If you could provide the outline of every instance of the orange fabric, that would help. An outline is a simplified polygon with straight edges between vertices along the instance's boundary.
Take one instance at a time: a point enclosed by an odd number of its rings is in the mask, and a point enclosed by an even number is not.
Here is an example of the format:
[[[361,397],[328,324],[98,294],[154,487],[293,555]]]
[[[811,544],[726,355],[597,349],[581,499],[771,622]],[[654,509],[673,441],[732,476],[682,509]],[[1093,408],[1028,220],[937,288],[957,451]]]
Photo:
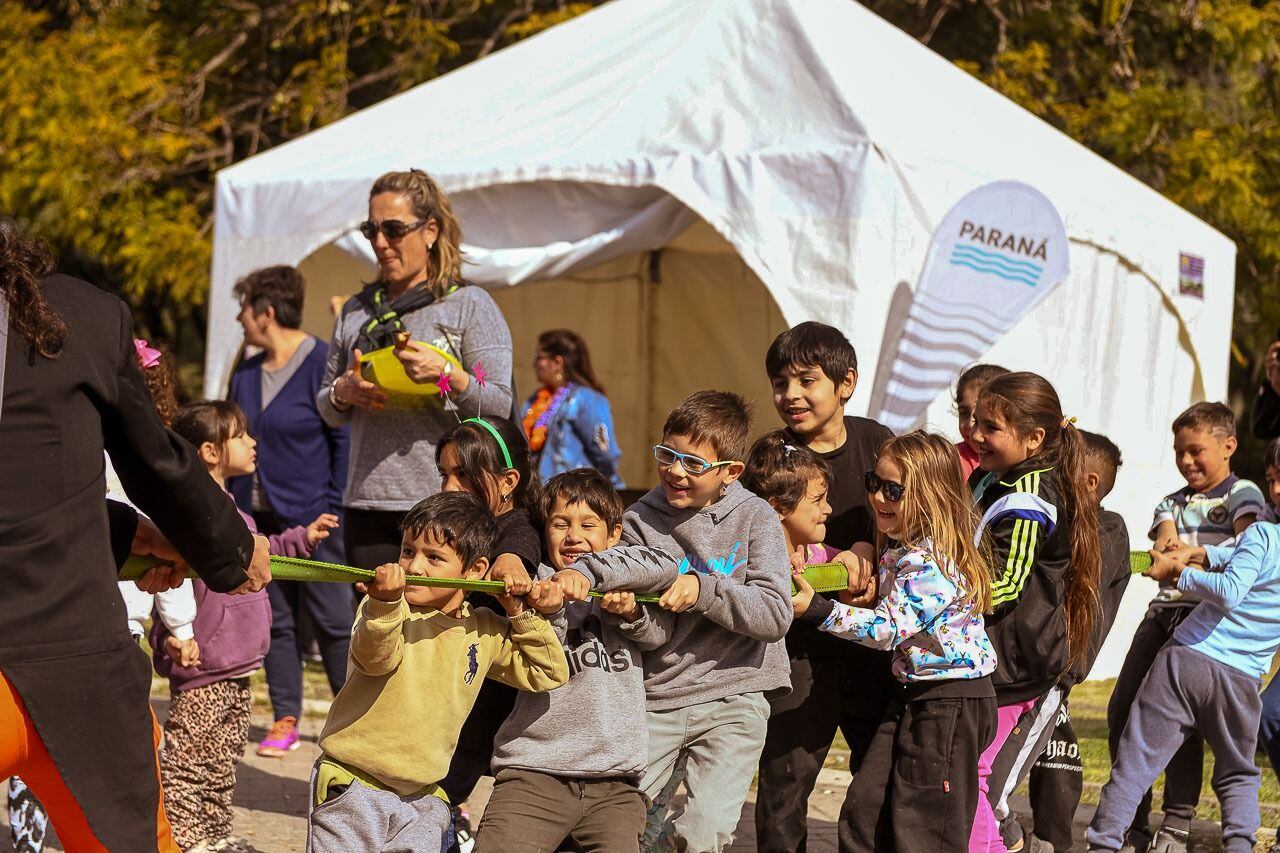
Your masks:
[[[34,726],[19,695],[5,676],[0,672],[0,779],[16,774],[23,780],[45,808],[57,835],[67,853],[106,853],[107,849],[95,836],[82,810],[66,785]],[[157,850],[161,853],[179,853],[179,847],[174,843],[163,805],[163,793],[161,793],[158,815]],[[159,742],[160,730],[152,714],[155,743]],[[159,779],[158,762],[156,770]]]

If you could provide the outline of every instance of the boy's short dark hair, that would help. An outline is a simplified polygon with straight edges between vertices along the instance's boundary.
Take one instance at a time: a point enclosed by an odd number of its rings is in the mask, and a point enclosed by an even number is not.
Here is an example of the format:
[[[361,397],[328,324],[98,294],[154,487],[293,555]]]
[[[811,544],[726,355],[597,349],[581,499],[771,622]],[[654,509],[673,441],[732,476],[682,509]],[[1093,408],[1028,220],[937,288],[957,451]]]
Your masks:
[[[607,477],[594,468],[579,468],[555,475],[544,485],[540,500],[540,521],[544,526],[549,520],[558,499],[563,501],[566,506],[582,502],[601,518],[610,532],[620,524],[624,510],[623,502]]]
[[[412,507],[401,522],[400,529],[416,538],[432,537],[451,547],[458,556],[464,567],[470,567],[480,559],[489,557],[498,537],[497,525],[487,506],[476,495],[466,492],[442,492],[420,501]]]
[[[1100,499],[1110,492],[1114,486],[1118,470],[1123,464],[1121,450],[1106,436],[1085,430],[1078,430],[1084,442],[1084,453],[1086,465],[1093,469],[1099,477],[1098,493]]]
[[[1210,432],[1220,438],[1224,439],[1236,436],[1236,414],[1225,404],[1218,402],[1199,402],[1186,409],[1173,421],[1172,430],[1175,434],[1182,429],[1192,429]]]
[[[255,315],[263,315],[269,307],[274,309],[276,322],[284,328],[296,329],[301,326],[305,291],[305,281],[296,267],[281,265],[260,269],[239,280],[233,287],[233,292],[242,304],[249,303]]]
[[[805,321],[787,330],[776,337],[770,346],[765,359],[766,372],[770,378],[777,376],[790,367],[817,366],[838,387],[846,378],[850,370],[857,374],[857,360],[855,348],[841,331],[829,325],[814,321]]]
[[[744,398],[733,392],[705,390],[692,394],[675,407],[668,416],[663,428],[663,436],[683,436],[695,443],[710,443],[720,459],[714,461],[745,461],[751,425],[751,406]]]

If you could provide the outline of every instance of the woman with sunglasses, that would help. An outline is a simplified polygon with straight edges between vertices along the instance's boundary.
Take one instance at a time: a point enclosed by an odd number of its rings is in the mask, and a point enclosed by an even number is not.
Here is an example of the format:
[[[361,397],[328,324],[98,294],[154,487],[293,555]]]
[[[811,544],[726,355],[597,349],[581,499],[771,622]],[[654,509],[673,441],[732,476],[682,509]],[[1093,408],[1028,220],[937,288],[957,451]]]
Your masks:
[[[437,444],[463,417],[512,415],[511,336],[504,316],[488,293],[461,280],[461,229],[447,196],[425,172],[415,169],[381,175],[370,189],[367,220],[359,226],[375,253],[380,277],[345,304],[337,320],[317,405],[329,426],[351,425],[348,476],[344,499],[347,561],[367,569],[399,559],[400,519],[415,502],[442,489],[435,458]],[[359,355],[392,345],[410,380],[448,390],[440,396],[389,394],[360,375]],[[459,367],[435,350],[450,354]],[[417,346],[414,341],[429,343],[434,349]]]
[[[557,474],[580,468],[594,468],[609,478],[615,490],[625,489],[625,484],[617,470],[621,454],[616,437],[610,404],[592,366],[586,342],[572,330],[558,329],[544,332],[539,337],[533,366],[540,388],[525,402],[523,427],[541,479],[544,483]]]

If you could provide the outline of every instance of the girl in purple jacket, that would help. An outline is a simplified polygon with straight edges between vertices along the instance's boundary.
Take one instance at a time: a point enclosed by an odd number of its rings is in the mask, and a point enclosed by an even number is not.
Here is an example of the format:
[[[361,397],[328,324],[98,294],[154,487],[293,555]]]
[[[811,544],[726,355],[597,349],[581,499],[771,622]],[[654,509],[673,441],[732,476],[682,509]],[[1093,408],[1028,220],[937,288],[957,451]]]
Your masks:
[[[236,766],[246,744],[251,702],[249,675],[261,667],[270,642],[271,610],[266,591],[235,596],[212,592],[198,579],[193,582],[197,608],[193,640],[177,641],[156,619],[151,635],[156,670],[171,681],[170,711],[164,727],[165,743],[160,759],[165,804],[175,838],[184,850],[210,849],[230,838]],[[228,477],[252,473],[255,467],[255,445],[244,413],[234,402],[204,401],[182,407],[171,428],[195,447],[213,479],[224,487]],[[297,526],[269,537],[271,554],[306,557],[337,523],[336,516],[325,513],[305,527]],[[248,527],[256,533],[252,518],[241,512]]]

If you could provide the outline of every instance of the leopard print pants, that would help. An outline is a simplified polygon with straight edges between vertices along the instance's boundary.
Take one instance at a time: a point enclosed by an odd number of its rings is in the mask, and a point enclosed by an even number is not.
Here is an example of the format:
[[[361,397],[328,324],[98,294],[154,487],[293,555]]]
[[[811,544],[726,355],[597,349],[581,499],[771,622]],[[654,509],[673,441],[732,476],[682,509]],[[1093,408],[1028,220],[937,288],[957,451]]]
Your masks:
[[[39,853],[43,849],[48,823],[48,817],[39,802],[21,779],[15,776],[9,779],[8,799],[9,815],[13,847],[16,853]]]
[[[189,690],[172,693],[169,713],[164,726],[164,747],[159,757],[166,809],[175,839],[184,850],[202,841],[211,844],[231,836],[232,826],[232,800],[236,778],[236,768],[246,746],[251,703],[248,677],[224,681]]]

